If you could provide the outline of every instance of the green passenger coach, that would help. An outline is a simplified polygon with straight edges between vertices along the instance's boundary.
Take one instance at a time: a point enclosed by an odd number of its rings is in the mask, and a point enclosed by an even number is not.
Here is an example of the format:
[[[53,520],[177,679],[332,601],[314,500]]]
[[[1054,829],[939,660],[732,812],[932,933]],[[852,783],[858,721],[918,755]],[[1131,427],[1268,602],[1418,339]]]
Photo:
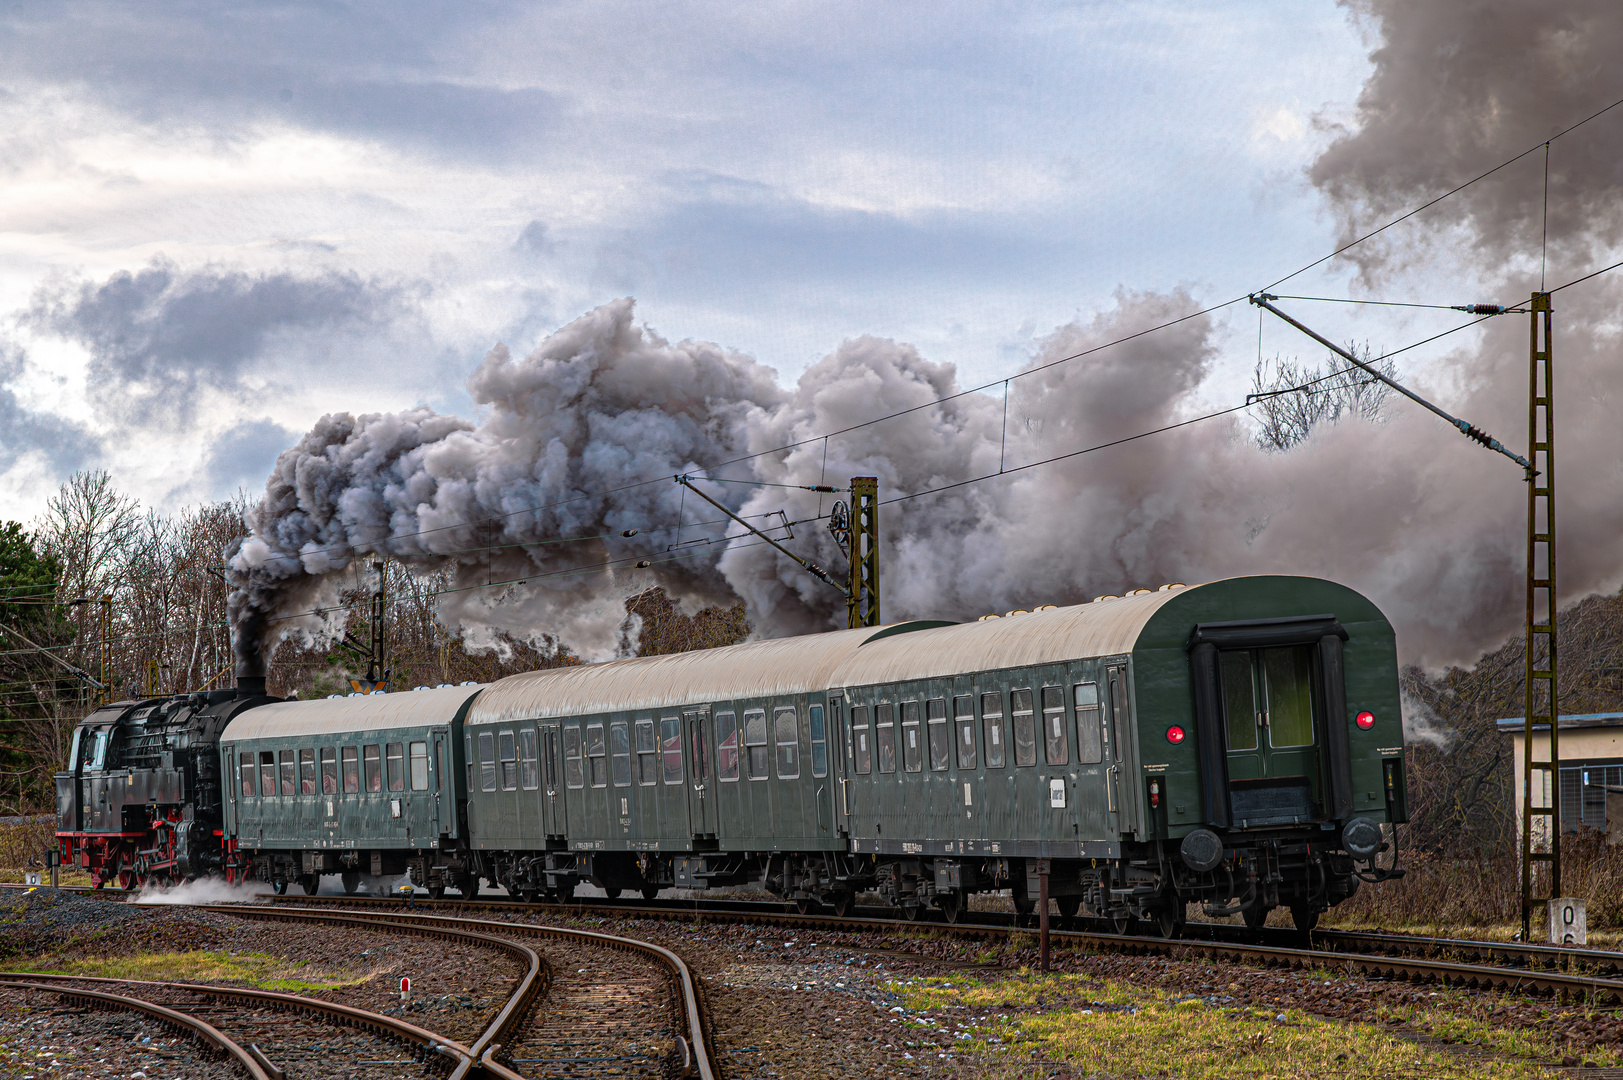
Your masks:
[[[566,896],[584,879],[611,893],[757,883],[803,908],[822,902],[846,910],[857,892],[873,890],[911,919],[932,908],[955,920],[975,891],[1009,889],[1017,906],[1029,911],[1044,873],[1062,914],[1085,910],[1124,925],[1139,918],[1175,934],[1189,901],[1257,923],[1282,904],[1304,928],[1358,885],[1393,873],[1376,867],[1385,825],[1407,820],[1394,633],[1382,614],[1357,592],[1321,579],[1266,575],[1152,590],[958,625],[923,621],[518,675],[490,685],[469,704],[462,739],[470,867],[516,894]]]

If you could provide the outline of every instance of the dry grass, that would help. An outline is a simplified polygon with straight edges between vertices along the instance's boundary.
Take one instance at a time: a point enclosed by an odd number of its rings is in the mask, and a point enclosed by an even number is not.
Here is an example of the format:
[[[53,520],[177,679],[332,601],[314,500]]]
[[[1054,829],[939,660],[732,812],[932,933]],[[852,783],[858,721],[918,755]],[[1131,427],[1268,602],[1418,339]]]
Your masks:
[[[200,950],[182,953],[144,953],[127,956],[78,958],[59,962],[47,959],[20,967],[15,970],[134,980],[203,982],[247,985],[263,989],[293,992],[302,992],[354,985],[367,981],[386,969],[376,967],[324,969],[266,954]]]

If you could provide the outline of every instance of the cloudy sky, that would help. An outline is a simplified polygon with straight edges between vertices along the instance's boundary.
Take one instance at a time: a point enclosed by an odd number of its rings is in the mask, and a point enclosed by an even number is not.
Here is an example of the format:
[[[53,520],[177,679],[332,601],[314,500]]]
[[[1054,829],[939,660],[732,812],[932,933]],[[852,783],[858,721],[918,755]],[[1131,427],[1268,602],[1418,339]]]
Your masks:
[[[638,317],[667,338],[713,340],[777,369],[785,383],[856,334],[908,341],[970,385],[1010,375],[1054,327],[1109,307],[1116,292],[1186,289],[1202,303],[1259,287],[1334,247],[1337,223],[1305,171],[1353,115],[1379,25],[1331,3],[1208,3],[812,4],[11,4],[0,22],[0,516],[28,519],[73,468],[101,465],[147,504],[165,508],[261,487],[274,457],[325,412],[430,407],[469,413],[466,376],[497,341],[523,352],[566,321],[619,296],[636,297]],[[1255,312],[1229,309],[1212,395],[1243,389],[1257,350]],[[1344,266],[1314,280],[1313,288],[1347,289]],[[1413,326],[1381,324],[1376,336],[1396,344]]]

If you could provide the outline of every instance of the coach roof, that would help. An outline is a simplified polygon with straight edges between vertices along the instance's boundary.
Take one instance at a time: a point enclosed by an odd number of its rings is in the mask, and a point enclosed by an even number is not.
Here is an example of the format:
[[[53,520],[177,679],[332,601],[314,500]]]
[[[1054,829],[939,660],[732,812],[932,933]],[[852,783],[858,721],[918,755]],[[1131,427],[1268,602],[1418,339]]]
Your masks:
[[[912,623],[751,642],[708,650],[531,672],[498,680],[482,693],[469,710],[467,722],[474,725],[702,704],[711,702],[783,696],[891,681],[932,677],[1130,652],[1148,619],[1183,587],[1172,588],[968,624]]]
[[[404,692],[274,703],[247,710],[228,725],[220,737],[222,742],[239,742],[267,738],[302,737],[450,724],[469,701],[482,688],[479,684]]]

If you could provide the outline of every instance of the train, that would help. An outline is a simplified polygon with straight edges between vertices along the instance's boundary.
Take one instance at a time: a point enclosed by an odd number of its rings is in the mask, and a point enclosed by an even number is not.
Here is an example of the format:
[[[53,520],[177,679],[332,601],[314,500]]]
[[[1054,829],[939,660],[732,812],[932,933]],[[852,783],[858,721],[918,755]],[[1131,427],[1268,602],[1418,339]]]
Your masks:
[[[1375,604],[1330,580],[1270,574],[1151,589],[957,623],[929,619],[523,673],[495,681],[298,701],[268,696],[263,678],[240,678],[236,689],[121,702],[92,711],[77,725],[66,770],[57,776],[61,858],[106,886],[217,877],[315,893],[329,874],[353,892],[364,876],[406,875],[432,897],[498,888],[526,900],[568,900],[581,883],[652,899],[663,890],[762,889],[799,910],[850,911],[858,894],[876,894],[903,918],[961,918],[974,894],[999,891],[1028,914],[1045,888],[1058,913],[1179,934],[1190,904],[1258,926],[1279,906],[1304,930],[1360,886],[1399,874],[1394,846],[1407,806],[1395,632]]]

